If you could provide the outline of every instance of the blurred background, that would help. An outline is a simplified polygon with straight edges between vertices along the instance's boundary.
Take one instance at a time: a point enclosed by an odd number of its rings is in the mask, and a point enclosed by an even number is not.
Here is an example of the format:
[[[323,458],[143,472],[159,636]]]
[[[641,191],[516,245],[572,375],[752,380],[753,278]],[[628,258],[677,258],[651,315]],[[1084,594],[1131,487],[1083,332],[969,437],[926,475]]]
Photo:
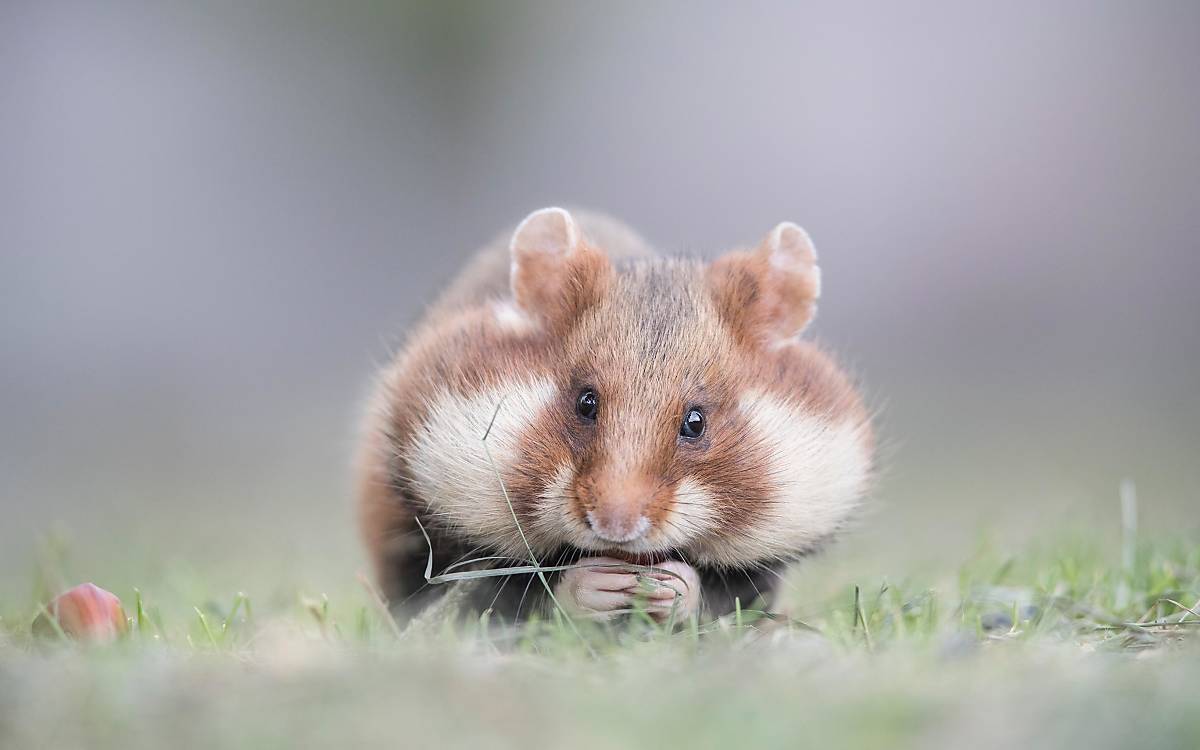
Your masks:
[[[840,552],[884,569],[960,559],[982,536],[1008,546],[1061,526],[1107,534],[1118,525],[1117,485],[1135,480],[1146,530],[1200,533],[1200,44],[1200,5],[1193,2],[866,3],[81,3],[7,1],[0,8],[0,595],[27,597],[39,538],[63,538],[81,578],[205,575],[216,587],[270,579],[344,588],[362,564],[352,521],[348,468],[358,412],[373,370],[403,338],[405,327],[472,251],[537,207],[560,203],[602,209],[628,221],[666,251],[712,254],[756,239],[784,218],[804,224],[820,248],[826,286],[815,334],[858,372],[878,413],[886,451],[874,510]]]

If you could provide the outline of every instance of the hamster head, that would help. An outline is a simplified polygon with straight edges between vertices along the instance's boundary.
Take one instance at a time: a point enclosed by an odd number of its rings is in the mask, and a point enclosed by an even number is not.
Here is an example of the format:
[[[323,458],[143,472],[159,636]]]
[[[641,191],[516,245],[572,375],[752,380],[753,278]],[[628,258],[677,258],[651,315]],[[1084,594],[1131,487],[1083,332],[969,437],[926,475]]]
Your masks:
[[[816,255],[808,234],[792,223],[779,224],[755,248],[732,252],[709,264],[693,260],[650,258],[612,263],[602,248],[591,245],[569,212],[554,208],[533,213],[521,223],[510,242],[512,299],[489,307],[483,328],[490,343],[482,358],[503,364],[472,394],[433,404],[409,460],[431,510],[476,540],[519,555],[524,551],[513,516],[537,553],[567,548],[649,562],[678,554],[700,564],[741,567],[802,554],[834,535],[852,514],[866,489],[873,446],[867,415],[853,386],[829,358],[797,337],[813,317],[821,287]],[[488,430],[486,455],[469,440]]]

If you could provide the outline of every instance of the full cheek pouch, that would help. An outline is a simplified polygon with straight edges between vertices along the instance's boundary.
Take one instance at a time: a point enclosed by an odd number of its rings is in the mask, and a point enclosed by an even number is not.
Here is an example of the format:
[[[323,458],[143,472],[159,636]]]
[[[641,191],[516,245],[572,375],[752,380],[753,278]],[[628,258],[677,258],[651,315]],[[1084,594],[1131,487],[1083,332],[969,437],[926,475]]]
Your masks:
[[[711,443],[691,474],[717,498],[715,528],[724,536],[737,537],[767,511],[772,489],[770,471],[772,455],[771,446],[753,428],[745,416],[735,411],[721,424],[713,426]]]
[[[519,454],[506,479],[506,488],[514,509],[520,518],[536,521],[539,515],[538,502],[553,486],[565,470],[569,471],[573,465],[569,437],[565,435],[561,416],[555,406],[549,406],[529,427],[521,437]]]

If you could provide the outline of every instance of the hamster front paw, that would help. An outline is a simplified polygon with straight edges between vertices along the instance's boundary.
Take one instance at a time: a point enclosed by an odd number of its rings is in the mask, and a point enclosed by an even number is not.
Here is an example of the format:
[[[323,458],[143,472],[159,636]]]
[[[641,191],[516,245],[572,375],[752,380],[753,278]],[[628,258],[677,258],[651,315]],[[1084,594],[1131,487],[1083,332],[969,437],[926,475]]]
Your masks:
[[[579,566],[563,572],[555,589],[555,595],[570,614],[585,616],[593,619],[608,620],[633,608],[638,597],[644,597],[646,612],[659,623],[669,620],[674,607],[676,621],[681,621],[698,611],[700,602],[700,582],[698,573],[686,562],[669,560],[653,566],[669,572],[645,574],[641,577],[627,569],[612,567],[583,567],[590,565],[627,565],[627,561],[605,557],[580,559]]]
[[[699,609],[701,598],[701,587],[699,575],[693,567],[685,562],[677,560],[668,560],[652,566],[676,574],[672,575],[657,573],[646,574],[645,578],[653,579],[657,584],[657,588],[645,594],[647,611],[657,622],[665,622],[671,617],[672,609],[675,608],[675,622],[682,621],[696,613]]]
[[[638,585],[637,575],[627,570],[613,567],[582,567],[590,565],[627,565],[627,561],[605,557],[593,557],[580,560],[577,567],[563,571],[555,588],[555,596],[571,615],[579,615],[601,620],[610,619],[631,608]]]

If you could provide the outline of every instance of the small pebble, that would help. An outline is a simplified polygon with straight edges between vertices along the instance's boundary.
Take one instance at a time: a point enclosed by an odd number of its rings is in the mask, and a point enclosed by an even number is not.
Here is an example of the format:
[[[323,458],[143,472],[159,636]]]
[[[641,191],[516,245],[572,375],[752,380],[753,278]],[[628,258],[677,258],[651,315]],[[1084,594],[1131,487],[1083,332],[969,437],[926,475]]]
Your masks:
[[[1009,614],[1002,612],[989,612],[982,615],[980,620],[982,629],[989,632],[997,630],[1008,630],[1012,628],[1013,624],[1013,620]]]
[[[83,583],[57,596],[46,607],[46,611],[38,616],[32,624],[33,634],[41,636],[55,636],[59,631],[76,640],[99,643],[110,642],[126,632],[127,622],[119,597],[91,583]],[[56,630],[54,622],[59,626]]]

